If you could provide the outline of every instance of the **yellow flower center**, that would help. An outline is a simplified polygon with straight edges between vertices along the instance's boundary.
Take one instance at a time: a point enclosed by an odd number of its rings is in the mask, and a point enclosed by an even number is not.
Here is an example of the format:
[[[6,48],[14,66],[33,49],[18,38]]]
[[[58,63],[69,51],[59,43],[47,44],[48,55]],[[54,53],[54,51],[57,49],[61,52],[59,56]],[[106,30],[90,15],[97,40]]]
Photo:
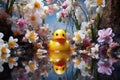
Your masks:
[[[35,3],[34,1],[34,8],[40,8],[41,7],[40,3],[36,1]]]
[[[104,2],[101,0],[97,0],[97,4],[100,5]]]
[[[28,65],[30,66],[29,67],[32,72],[35,68],[35,65],[32,63]]]
[[[46,14],[47,13],[47,9],[44,9],[44,13]]]
[[[35,37],[34,33],[32,32],[30,32],[29,37],[32,41]]]
[[[34,21],[36,21],[36,17],[33,15],[31,16],[30,17],[30,21],[36,22]]]
[[[10,57],[9,60],[9,64],[14,64],[15,63],[14,58]]]
[[[9,44],[10,48],[14,48],[15,46],[15,42],[14,41],[10,41]]]
[[[7,58],[7,54],[6,53],[2,53],[1,57],[2,59],[6,59]]]
[[[75,35],[76,39],[80,40],[81,38],[80,34],[77,34]]]
[[[1,50],[2,53],[6,53],[7,51],[6,47],[2,47]]]
[[[80,60],[77,60],[76,63],[76,65],[79,65],[80,64]]]

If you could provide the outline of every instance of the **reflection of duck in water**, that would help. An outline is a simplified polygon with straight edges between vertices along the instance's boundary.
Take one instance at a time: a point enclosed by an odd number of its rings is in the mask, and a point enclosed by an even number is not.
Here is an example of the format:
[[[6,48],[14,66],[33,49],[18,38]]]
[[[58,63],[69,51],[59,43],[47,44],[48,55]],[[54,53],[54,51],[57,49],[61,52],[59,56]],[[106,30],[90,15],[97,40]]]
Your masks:
[[[53,63],[53,68],[55,72],[55,73],[60,74],[64,74],[66,70],[66,61],[65,60],[61,60],[55,63]]]
[[[63,29],[59,29],[55,31],[53,35],[53,40],[50,40],[49,45],[49,52],[50,62],[51,60],[53,62],[53,66],[54,70],[57,74],[63,74],[65,72],[66,68],[66,62],[69,58],[70,54],[70,46],[69,41],[66,40],[66,33]]]

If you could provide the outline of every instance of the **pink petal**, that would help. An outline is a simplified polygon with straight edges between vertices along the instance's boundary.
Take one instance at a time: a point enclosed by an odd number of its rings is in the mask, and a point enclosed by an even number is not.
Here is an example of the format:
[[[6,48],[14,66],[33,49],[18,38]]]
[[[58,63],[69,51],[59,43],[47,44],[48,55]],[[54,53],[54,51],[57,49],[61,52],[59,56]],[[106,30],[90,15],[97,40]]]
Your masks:
[[[105,29],[100,30],[98,31],[98,35],[101,37],[105,32]]]
[[[103,42],[104,40],[104,39],[100,37],[96,40],[99,42]]]
[[[113,42],[112,36],[111,38],[110,36],[108,40],[105,41],[108,42],[109,44]]]
[[[112,73],[112,71],[109,67],[108,70],[106,72],[107,75],[111,75]]]
[[[106,31],[108,34],[109,35],[113,34],[112,33],[112,29],[111,28],[107,28]]]
[[[98,68],[98,72],[101,73],[103,73],[103,69],[102,71],[101,68]]]
[[[62,8],[65,9],[69,6],[68,5],[65,1],[62,5]]]

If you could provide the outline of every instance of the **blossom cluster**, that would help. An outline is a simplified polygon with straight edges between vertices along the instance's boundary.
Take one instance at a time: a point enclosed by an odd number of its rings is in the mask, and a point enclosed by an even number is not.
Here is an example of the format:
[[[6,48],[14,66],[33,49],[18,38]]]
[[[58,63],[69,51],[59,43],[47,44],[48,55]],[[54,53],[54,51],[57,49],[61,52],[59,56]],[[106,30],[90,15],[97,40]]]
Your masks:
[[[56,14],[58,19],[58,21],[62,22],[67,23],[67,27],[69,24],[73,24],[71,25],[76,27],[76,29],[80,29],[82,22],[86,21],[90,21],[90,19],[94,19],[98,16],[100,17],[102,14],[102,10],[105,6],[105,0],[85,0],[84,3],[82,1],[76,0],[66,0],[62,3],[61,1],[60,7],[61,5],[61,10]],[[86,5],[83,5],[84,4]]]
[[[8,63],[10,69],[14,68],[13,67],[18,65],[17,61],[18,59],[19,58],[15,56],[11,56],[14,54],[16,53],[12,53],[12,50],[16,48],[17,47],[18,47],[17,41],[19,40],[15,38],[15,40],[11,35],[9,38],[8,42],[6,42],[2,39],[4,35],[2,34],[4,33],[0,33],[0,71],[1,73],[4,69],[3,65],[4,63]]]
[[[105,74],[107,75],[111,75],[113,70],[114,70],[113,64],[119,60],[112,56],[112,50],[119,46],[119,44],[113,40],[113,39],[115,35],[112,30],[112,28],[109,28],[98,30],[99,24],[102,17],[102,11],[105,6],[105,0],[85,0],[84,3],[85,5],[83,6],[82,2],[77,0],[65,0],[61,5],[61,9],[57,14],[58,21],[62,22],[67,23],[67,26],[69,26],[68,23],[72,24],[72,26],[70,24],[70,27],[72,27],[75,26],[77,30],[75,31],[74,32],[72,40],[75,42],[71,45],[75,48],[75,52],[73,52],[72,56],[72,60],[74,63],[74,67],[78,69],[80,69],[82,77],[83,76],[88,76],[94,78],[94,74],[93,76],[91,70],[94,66],[98,67],[97,69],[99,73]],[[94,62],[97,65],[93,65]]]
[[[1,51],[0,56],[1,56],[0,61],[0,66],[1,72],[3,71],[4,67],[3,68],[4,63],[8,62],[9,64],[10,69],[13,69],[12,75],[13,79],[20,79],[22,75],[24,80],[29,80],[27,79],[31,77],[27,76],[32,73],[33,74],[38,74],[37,79],[39,78],[39,75],[46,76],[48,75],[49,67],[50,69],[50,64],[48,56],[47,46],[48,40],[49,42],[50,34],[49,25],[44,23],[44,21],[46,17],[46,15],[52,15],[54,11],[58,10],[59,7],[55,4],[53,4],[53,0],[46,0],[44,3],[44,0],[15,0],[5,1],[3,0],[4,4],[5,5],[7,6],[12,5],[13,10],[12,12],[13,16],[8,13],[4,11],[4,8],[0,10],[1,12],[3,9],[4,14],[9,15],[12,23],[10,26],[10,27],[13,32],[13,36],[18,38],[19,39],[15,39],[12,37],[9,38],[8,43],[7,43],[2,39],[4,34],[4,36],[8,35],[3,32],[0,36],[1,36],[1,44],[2,46],[0,47]],[[4,17],[2,11],[0,17]],[[19,46],[17,46],[15,42],[16,42],[18,41]],[[0,27],[4,27],[5,26],[0,24]],[[8,22],[5,20],[6,22],[2,22],[0,23],[4,23]],[[14,46],[18,48],[16,48],[14,50]],[[23,71],[22,74],[19,72]],[[5,37],[4,37],[5,39],[7,38]],[[24,69],[21,68],[24,67]],[[13,74],[16,73],[16,75]],[[44,4],[46,3],[47,5]],[[5,19],[7,18],[6,16]],[[13,67],[16,66],[18,67]],[[1,18],[0,20],[2,20]],[[12,28],[11,26],[12,24]],[[4,42],[4,46],[3,44]]]

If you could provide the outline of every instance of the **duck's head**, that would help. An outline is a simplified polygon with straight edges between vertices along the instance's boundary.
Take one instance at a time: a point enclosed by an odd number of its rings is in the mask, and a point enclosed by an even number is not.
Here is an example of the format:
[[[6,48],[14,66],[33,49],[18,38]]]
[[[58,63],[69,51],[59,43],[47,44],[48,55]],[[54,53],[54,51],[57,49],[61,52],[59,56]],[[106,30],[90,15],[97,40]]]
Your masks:
[[[60,42],[64,42],[66,39],[66,34],[65,30],[61,29],[57,29],[54,33],[53,35],[53,39],[56,41]]]
[[[61,75],[65,73],[66,69],[66,62],[64,61],[60,61],[58,62],[53,64],[53,68],[55,72],[55,73]]]

